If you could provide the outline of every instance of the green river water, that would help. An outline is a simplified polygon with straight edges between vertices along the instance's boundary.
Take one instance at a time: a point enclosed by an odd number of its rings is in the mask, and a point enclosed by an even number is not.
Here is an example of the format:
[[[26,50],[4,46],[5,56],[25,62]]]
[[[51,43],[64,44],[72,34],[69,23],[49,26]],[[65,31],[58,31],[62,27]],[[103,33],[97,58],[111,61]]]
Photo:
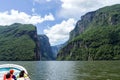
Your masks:
[[[27,70],[31,78],[31,80],[120,80],[120,61],[0,61],[0,64],[3,64],[7,63],[7,64],[9,63],[16,64],[24,66]]]

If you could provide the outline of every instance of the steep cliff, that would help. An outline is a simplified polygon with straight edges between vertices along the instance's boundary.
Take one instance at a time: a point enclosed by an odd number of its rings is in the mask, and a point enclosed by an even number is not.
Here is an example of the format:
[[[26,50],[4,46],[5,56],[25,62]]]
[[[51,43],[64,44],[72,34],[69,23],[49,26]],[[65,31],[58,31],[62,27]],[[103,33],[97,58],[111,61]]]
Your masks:
[[[19,61],[22,60],[40,60],[40,59],[39,55],[40,56],[38,47],[37,34],[36,27],[30,24],[22,24],[16,23],[14,24],[13,24],[9,26],[0,26],[0,60],[16,60],[14,61],[19,60]]]
[[[65,44],[61,44],[59,45],[51,46],[53,54],[53,56],[56,60],[57,56],[57,55],[59,51]]]
[[[87,27],[91,24],[95,16],[96,11],[92,12],[90,12],[81,17],[81,18],[82,19],[77,22],[75,27],[74,30],[73,29],[70,33],[70,40],[77,36],[83,32],[84,32]]]
[[[54,60],[54,59],[51,46],[50,45],[48,37],[45,35],[38,35],[39,44],[40,48],[39,48],[41,55],[41,60]]]
[[[119,47],[120,43],[120,4],[116,4],[118,5],[109,6],[102,8],[96,11],[90,12],[81,17],[81,20],[78,21],[75,28],[70,34],[70,38],[69,42],[65,47],[61,49],[58,55],[58,60],[116,60],[120,59],[120,50],[119,52],[120,46]]]

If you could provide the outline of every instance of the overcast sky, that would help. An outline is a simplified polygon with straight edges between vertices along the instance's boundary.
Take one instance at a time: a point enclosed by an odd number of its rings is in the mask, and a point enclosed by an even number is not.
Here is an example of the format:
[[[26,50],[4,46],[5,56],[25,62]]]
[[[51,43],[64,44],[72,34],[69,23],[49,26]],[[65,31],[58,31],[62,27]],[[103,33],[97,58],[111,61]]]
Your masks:
[[[9,25],[15,23],[32,24],[37,26],[37,30],[38,34],[46,34],[49,38],[51,45],[55,45],[63,43],[69,39],[69,32],[73,29],[74,29],[76,23],[78,19],[79,20],[81,16],[90,11],[93,11],[105,6],[109,6],[115,4],[120,4],[120,0],[0,0],[0,25]]]

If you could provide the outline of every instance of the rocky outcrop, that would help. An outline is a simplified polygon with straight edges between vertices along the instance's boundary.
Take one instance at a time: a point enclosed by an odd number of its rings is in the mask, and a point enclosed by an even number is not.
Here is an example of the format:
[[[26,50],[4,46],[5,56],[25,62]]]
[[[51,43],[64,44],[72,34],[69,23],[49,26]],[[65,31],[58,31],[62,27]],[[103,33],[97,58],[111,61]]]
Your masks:
[[[38,39],[37,30],[35,26],[35,31],[32,31],[28,33],[28,34],[35,43],[35,46],[34,51],[36,55],[35,59],[38,60],[40,60],[41,56],[39,48],[40,48],[39,43],[40,43]]]
[[[70,40],[82,33],[88,28],[91,27],[99,26],[112,25],[110,26],[115,25],[116,25],[120,22],[119,9],[120,11],[119,6],[120,6],[118,3],[117,5],[109,6],[96,10],[98,11],[89,12],[82,16],[81,18],[82,19],[78,21],[75,27],[70,33]]]
[[[39,48],[41,55],[41,60],[54,60],[54,59],[51,46],[50,45],[48,37],[45,35],[38,35],[39,44],[40,48]]]
[[[95,15],[95,13],[96,11],[92,12],[90,12],[81,17],[81,18],[82,19],[77,22],[75,27],[74,30],[73,29],[70,33],[70,40],[77,36],[83,32],[84,32],[87,27],[92,21]]]
[[[120,58],[120,50],[119,52],[120,46],[119,48],[120,40],[120,36],[119,32],[120,28],[120,4],[116,4],[118,5],[108,6],[92,12],[90,12],[81,17],[81,20],[78,21],[73,31],[70,32],[70,38],[67,45],[60,50],[57,56],[57,59],[60,60],[119,60]]]

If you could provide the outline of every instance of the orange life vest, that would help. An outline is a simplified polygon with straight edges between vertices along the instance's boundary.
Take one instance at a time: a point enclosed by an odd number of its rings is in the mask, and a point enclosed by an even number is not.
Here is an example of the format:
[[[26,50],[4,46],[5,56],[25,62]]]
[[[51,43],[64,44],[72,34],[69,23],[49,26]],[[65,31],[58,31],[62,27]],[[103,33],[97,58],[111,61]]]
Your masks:
[[[6,79],[6,74],[4,74],[3,80],[13,80],[12,77],[13,75],[10,76],[10,78]]]

